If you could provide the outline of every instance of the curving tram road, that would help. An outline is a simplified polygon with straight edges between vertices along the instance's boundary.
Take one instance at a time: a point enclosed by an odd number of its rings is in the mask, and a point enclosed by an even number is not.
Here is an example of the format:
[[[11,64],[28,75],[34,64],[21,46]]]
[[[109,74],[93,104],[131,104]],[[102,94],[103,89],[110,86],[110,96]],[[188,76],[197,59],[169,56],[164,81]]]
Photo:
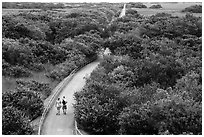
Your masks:
[[[83,86],[84,86],[86,81],[84,78],[85,77],[89,76],[92,71],[96,68],[99,63],[99,61],[97,61],[89,64],[83,68],[74,75],[72,79],[67,85],[61,92],[59,96],[61,98],[63,97],[61,96],[66,96],[67,102],[68,110],[66,115],[63,115],[61,110],[61,115],[56,115],[56,109],[53,105],[49,112],[44,121],[42,129],[41,134],[46,135],[73,135],[74,127],[74,110],[73,105],[74,101],[73,94],[78,91],[82,90]],[[119,17],[119,18],[125,16],[126,6],[126,4],[124,4],[124,6]]]
[[[61,92],[59,95],[60,98],[62,98],[62,96],[66,96],[67,103],[68,109],[67,114],[65,115],[62,114],[62,109],[60,115],[56,115],[56,110],[55,106],[52,106],[44,122],[41,134],[48,135],[71,135],[73,134],[74,126],[74,109],[72,105],[74,102],[73,94],[78,91],[82,90],[83,86],[85,85],[85,81],[87,81],[83,78],[89,76],[92,71],[96,68],[99,63],[98,60],[97,62],[93,62],[89,64],[77,72],[73,77],[73,78]]]

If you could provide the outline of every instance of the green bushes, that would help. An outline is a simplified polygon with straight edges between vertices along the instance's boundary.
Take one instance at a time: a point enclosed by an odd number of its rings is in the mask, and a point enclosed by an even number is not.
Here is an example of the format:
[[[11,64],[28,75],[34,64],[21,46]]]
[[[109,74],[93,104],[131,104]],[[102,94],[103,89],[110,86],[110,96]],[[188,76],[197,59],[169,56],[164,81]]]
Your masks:
[[[12,65],[23,65],[25,66],[30,64],[31,63],[32,63],[34,57],[32,53],[32,52],[29,47],[21,45],[18,41],[11,39],[4,39],[3,37],[2,44],[2,51],[3,59],[7,62]]]
[[[88,58],[84,57],[86,56],[82,54],[79,52],[75,52],[80,54],[76,55],[73,56],[71,55],[76,53],[71,53],[69,59],[66,61],[60,64],[56,65],[55,69],[52,70],[45,75],[53,80],[61,81],[62,80],[66,77],[74,70],[80,68],[93,61],[97,59],[97,55]]]
[[[148,8],[154,9],[158,9],[163,7],[159,4],[156,5],[153,5]]]
[[[43,101],[42,101],[37,93],[38,92],[31,91],[25,88],[23,89],[17,89],[16,91],[12,92],[7,92],[3,93],[2,100],[2,106],[3,108],[9,106],[11,106],[17,108],[17,109],[22,111],[32,120],[36,118],[42,114],[43,108]]]
[[[32,134],[34,133],[33,128],[30,124],[31,121],[42,115],[43,109],[44,109],[44,105],[43,100],[44,100],[51,94],[51,90],[48,83],[42,83],[35,81],[27,81],[19,80],[15,82],[17,83],[16,90],[12,91],[2,92],[2,101],[3,115],[2,119],[3,123],[3,129],[2,127],[3,134],[14,135],[12,134],[19,135]]]
[[[2,134],[5,135],[29,135],[33,133],[33,129],[31,127],[29,123],[30,120],[25,116],[24,115],[22,112],[14,107],[10,106],[6,106],[8,107],[3,107],[2,112]]]
[[[198,13],[202,13],[202,5],[195,5],[188,7],[182,10],[182,12],[187,12]]]
[[[62,80],[70,74],[77,66],[76,67],[75,62],[66,61],[56,66],[54,70],[50,71],[46,76],[52,79],[52,80],[56,80],[60,81]]]
[[[32,73],[27,69],[21,66],[13,66],[3,60],[2,65],[2,70],[3,76],[9,76],[17,78],[22,77],[27,77],[32,76]]]
[[[75,104],[75,114],[77,121],[82,127],[85,130],[93,134],[117,134],[118,124],[117,120],[117,116],[126,102],[119,98],[119,96],[121,89],[118,87],[112,85],[108,85],[108,86],[102,83],[93,81],[89,81],[89,82],[84,90],[79,93],[75,93],[77,104]]]
[[[61,80],[70,74],[74,69],[79,68],[85,64],[97,58],[97,53],[99,49],[108,47],[114,55],[105,58],[87,80],[86,85],[82,92],[76,93],[75,116],[80,127],[92,134],[191,134],[202,134],[201,108],[202,96],[202,78],[201,74],[202,62],[202,42],[201,38],[202,34],[202,19],[187,13],[185,17],[175,17],[169,14],[161,13],[147,17],[141,16],[136,10],[132,9],[127,10],[126,17],[114,20],[109,24],[112,19],[120,14],[115,10],[120,5],[111,6],[106,9],[102,8],[87,7],[86,3],[79,10],[69,13],[65,11],[35,11],[25,12],[15,15],[11,15],[3,16],[2,21],[3,36],[2,45],[2,49],[3,61],[2,65],[3,75],[19,77],[24,76],[28,76],[34,71],[39,71],[43,70],[45,64],[55,65],[53,69],[47,73],[48,77],[54,80]],[[50,90],[46,83],[39,83],[35,81],[26,82],[22,81],[18,81],[18,87],[15,92],[7,93],[3,94],[3,116],[5,123],[4,134],[30,134],[31,132],[27,119],[31,120],[42,114],[42,100],[49,96]],[[6,115],[10,113],[18,120],[19,128],[15,129],[8,129],[10,122]],[[161,8],[160,4],[149,8]],[[138,4],[139,8],[145,6]],[[20,120],[25,118],[25,123]],[[6,109],[8,106],[13,108]]]
[[[66,61],[62,63],[57,65],[54,70],[53,70],[47,74],[47,76],[54,80],[59,80],[59,81],[63,79],[68,76],[71,72],[72,71],[78,67],[82,64],[86,62],[85,58],[85,54],[84,56],[80,51],[73,51],[69,53],[67,57],[68,58],[67,61]]]
[[[149,116],[148,116],[151,111],[145,106],[142,108],[141,109],[139,105],[135,105],[128,107],[124,108],[119,117],[120,133],[120,134],[125,135],[139,135],[143,134],[143,135],[147,134],[151,135],[152,134],[157,134],[157,133],[154,128],[153,124],[151,125],[149,121]]]
[[[192,14],[186,14],[186,16],[181,18],[180,18],[169,16],[169,14],[164,14],[158,13],[160,14],[153,15],[147,20],[143,22],[146,23],[141,25],[144,27],[140,28],[140,34],[142,35],[146,35],[151,38],[160,37],[166,37],[170,39],[178,38],[180,37],[184,37],[184,35],[194,35],[200,38],[202,29],[200,22],[201,24],[201,18],[193,16]]]
[[[129,6],[132,8],[147,8],[147,6],[142,3],[138,2],[137,3],[129,2],[131,3],[127,3],[131,5]]]
[[[2,93],[2,111],[3,109],[2,118],[2,133],[6,135],[20,135],[33,134],[33,129],[30,124],[30,121],[36,118],[42,114],[43,110],[43,102],[39,95],[36,91],[23,87],[18,86],[20,87],[15,90],[15,91],[6,92]]]
[[[94,70],[87,82],[85,87],[81,92],[77,92],[75,95],[76,104],[74,105],[75,109],[75,117],[80,127],[91,134],[121,134],[126,135],[141,134],[145,135],[160,134],[202,134],[201,95],[201,84],[199,81],[200,73],[199,75],[194,72],[189,73],[184,76],[183,67],[177,64],[168,57],[166,61],[171,61],[165,63],[165,60],[159,60],[162,58],[156,57],[157,58],[152,57],[152,62],[146,63],[147,59],[133,60],[132,58],[125,56],[111,56],[105,58],[100,64],[98,69]],[[161,65],[161,69],[157,68],[156,65]],[[162,61],[159,63],[155,62],[157,61]],[[168,72],[171,70],[172,68],[172,72]]]
[[[63,5],[65,4],[60,3],[56,4],[50,3],[39,3],[33,2],[35,3],[25,2],[11,2],[13,3],[8,2],[4,2],[2,3],[3,7],[3,8],[14,9],[57,9],[66,7]]]
[[[182,97],[175,95],[171,95],[167,98],[165,98],[144,104],[140,105],[142,106],[137,105],[125,108],[119,117],[120,123],[120,133],[123,134],[131,134],[129,135],[136,134],[166,134],[164,133],[173,134],[186,134],[184,133],[201,134],[202,132],[201,127],[202,123],[201,116],[201,104],[195,102],[191,100],[186,99],[182,99]]]
[[[46,63],[57,64],[61,63],[66,60],[67,52],[67,51],[63,49],[58,46],[53,45],[48,42],[42,41],[37,41],[26,39],[21,38],[20,40],[6,39],[3,38],[3,42],[2,47],[3,47],[2,51],[3,61],[3,75],[7,76],[16,77],[26,77],[31,76],[31,71],[36,71],[38,72],[44,70],[44,64]]]
[[[137,86],[141,86],[145,84],[149,84],[154,81],[155,82],[159,83],[163,88],[171,87],[175,85],[177,79],[182,78],[180,77],[184,74],[184,70],[183,66],[176,62],[175,61],[173,58],[167,57],[166,58],[161,56],[159,57],[155,57],[158,59],[152,61],[142,60],[138,62],[138,66],[135,72],[135,73],[137,76],[137,78],[135,82]]]
[[[18,89],[26,89],[37,92],[37,93],[43,101],[45,99],[51,94],[51,90],[48,83],[38,82],[33,80],[31,81],[27,81],[20,80],[16,81]]]
[[[141,58],[141,52],[143,48],[141,46],[141,40],[139,36],[135,35],[135,33],[134,32],[130,32],[127,34],[115,33],[115,35],[114,35],[107,40],[104,44],[104,47],[108,47],[111,51],[112,52],[117,55],[128,55],[134,59]]]

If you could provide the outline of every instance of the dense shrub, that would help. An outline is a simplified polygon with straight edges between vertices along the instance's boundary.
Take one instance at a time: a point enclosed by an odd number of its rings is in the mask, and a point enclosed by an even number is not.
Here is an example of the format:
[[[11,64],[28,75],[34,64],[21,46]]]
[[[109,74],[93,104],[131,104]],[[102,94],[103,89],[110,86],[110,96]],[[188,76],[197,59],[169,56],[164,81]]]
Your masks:
[[[45,75],[53,80],[58,80],[58,81],[62,80],[66,77],[76,68],[77,68],[77,67],[74,62],[66,61],[62,63],[57,65],[54,70],[51,71],[47,74]]]
[[[43,110],[43,102],[40,98],[40,97],[37,93],[37,92],[29,90],[25,88],[24,89],[20,88],[15,91],[11,92],[7,92],[3,93],[2,98],[2,106],[3,108],[9,106],[11,106],[17,108],[17,109],[22,111],[27,116],[32,120],[36,118],[42,114]]]
[[[68,52],[67,60],[64,62],[57,65],[54,70],[50,71],[47,75],[49,77],[54,80],[61,80],[68,76],[72,71],[78,67],[80,67],[80,65],[86,63],[85,55],[83,54],[79,51],[75,50],[76,51],[73,51],[69,53]]]
[[[90,82],[83,91],[75,93],[75,97],[77,102],[74,107],[76,108],[75,114],[77,121],[83,128],[85,130],[92,133],[93,134],[117,134],[118,126],[117,116],[118,116],[120,111],[123,107],[125,105],[125,101],[119,98],[120,93],[122,89],[118,87],[111,85],[107,86],[101,83],[90,81]],[[88,112],[89,113],[84,113],[84,112]]]
[[[32,2],[11,2],[13,3],[9,2],[3,2],[2,5],[2,7],[8,9],[6,8],[11,9],[55,9],[64,8],[65,6],[64,4],[60,3],[56,4],[50,3],[43,3],[39,2],[41,3],[36,2],[30,3]]]
[[[2,43],[2,58],[10,64],[13,65],[22,65],[26,66],[33,62],[34,57],[30,48],[21,44],[20,42],[19,44],[19,41],[13,39],[9,39],[3,38]]]
[[[198,13],[202,13],[202,5],[195,5],[188,7],[182,10],[182,12],[187,12]]]
[[[158,83],[164,88],[170,87],[175,85],[176,84],[176,80],[180,78],[184,74],[184,70],[182,66],[179,63],[175,62],[173,58],[168,57],[166,58],[161,56],[156,59],[151,61],[149,60],[142,60],[138,62],[138,67],[135,68],[136,82],[135,82],[137,86],[141,86],[145,84],[148,84],[152,82],[156,82]]]
[[[5,135],[31,135],[33,132],[33,130],[30,125],[30,120],[24,115],[22,111],[19,110],[14,107],[10,106],[6,106],[8,107],[3,107],[2,112],[2,134]]]
[[[176,81],[178,82],[176,83],[175,87],[179,90],[182,91],[184,91],[197,102],[202,102],[202,86],[200,82],[199,83],[200,75],[196,73],[193,71],[192,71],[188,73],[180,79]]]
[[[77,121],[81,128],[92,134],[126,134],[130,135],[137,134],[149,135],[156,134],[201,134],[202,123],[201,118],[201,86],[198,84],[199,76],[192,72],[183,77],[171,76],[172,75],[180,75],[175,64],[171,68],[171,59],[169,58],[167,63],[162,59],[160,63],[156,63],[157,59],[153,57],[152,67],[150,62],[146,63],[139,62],[135,64],[131,62],[130,58],[120,57],[114,56],[116,57],[106,57],[95,71],[91,74],[90,79],[87,79],[87,83],[83,91],[75,94],[76,103],[75,106],[75,116]],[[145,79],[151,84],[145,84],[144,78],[143,74],[147,74],[148,78]],[[130,83],[141,83],[140,86],[135,87]],[[153,67],[160,64],[162,66],[161,70]],[[166,69],[164,68],[169,65],[170,68]],[[170,73],[168,73],[171,69],[175,69]],[[151,69],[146,72],[145,68]],[[173,90],[172,90],[173,86],[177,87]],[[142,65],[141,69],[137,67]],[[117,110],[113,109],[117,107]],[[153,71],[160,70],[157,72]]]
[[[141,57],[141,53],[140,53],[143,48],[141,46],[141,40],[139,36],[138,38],[138,36],[133,33],[135,32],[128,32],[130,33],[126,34],[117,33],[107,40],[104,44],[104,46],[109,48],[111,51],[112,52],[117,55],[126,55],[126,54],[135,59],[139,58]]]
[[[198,37],[200,37],[202,33],[201,34],[202,30],[201,19],[198,17],[196,17],[191,14],[186,14],[186,16],[181,18],[175,18],[168,15],[170,14],[157,14],[152,16],[147,20],[146,20],[144,25],[143,23],[141,28],[140,26],[140,35],[144,36],[145,35],[151,38],[160,37],[166,37],[172,39],[182,37],[185,35],[194,35]]]
[[[31,63],[29,67],[28,65],[28,69],[32,71],[39,72],[40,72],[44,70],[45,70],[44,64],[40,63],[33,63],[32,65]]]
[[[159,9],[163,7],[159,4],[155,5],[153,5],[148,8],[155,9]]]
[[[201,125],[202,125],[201,114],[201,104],[196,103],[192,100],[186,99],[181,97],[181,96],[176,95],[172,95],[167,98],[163,98],[159,100],[155,100],[154,102],[143,104],[141,106],[137,105],[135,105],[125,108],[121,114],[119,118],[121,127],[120,129],[121,134],[164,134],[168,132],[168,134],[184,134],[186,133],[201,134],[202,130]]]
[[[151,112],[148,107],[145,107],[145,106],[141,108],[139,105],[134,105],[126,108],[124,108],[119,117],[120,133],[120,134],[127,135],[139,135],[144,134],[142,135],[151,134],[149,135],[158,133],[154,130],[154,126],[150,124],[149,119],[150,119],[148,115],[149,115],[150,111]]]
[[[34,80],[30,81],[27,81],[19,80],[17,81],[16,81],[18,89],[22,88],[26,88],[32,91],[38,92],[40,95],[41,99],[43,99],[43,100],[47,98],[51,93],[51,90],[48,83],[39,82]]]
[[[28,77],[32,76],[32,73],[27,69],[21,66],[9,66],[7,67],[5,63],[3,66],[3,70],[2,71],[4,76],[9,76],[17,78],[24,77]]]
[[[102,3],[98,4],[84,4],[79,8],[68,12],[64,10],[46,11],[55,7],[63,7],[63,5],[57,4],[48,4],[43,11],[32,10],[19,12],[14,15],[3,15],[2,20],[2,28],[3,32],[2,49],[3,60],[2,65],[3,75],[19,77],[29,75],[31,71],[42,71],[45,65],[56,65],[46,76],[54,80],[61,80],[70,74],[74,69],[81,67],[97,58],[97,53],[102,48],[110,48],[112,56],[106,56],[101,62],[99,66],[86,81],[86,85],[82,92],[75,94],[76,103],[75,106],[75,114],[76,120],[81,128],[92,134],[183,134],[202,134],[201,108],[202,96],[202,39],[202,21],[200,17],[196,17],[189,13],[182,17],[176,17],[166,13],[160,13],[150,16],[142,16],[134,9],[127,9],[125,18],[117,18],[120,13],[121,4],[111,4]],[[39,83],[35,81],[18,81],[18,88],[13,92],[3,93],[3,108],[12,107],[9,111],[13,109],[20,125],[15,131],[8,132],[4,134],[31,134],[31,129],[26,124],[20,121],[27,117],[31,120],[42,114],[43,105],[42,99],[45,99],[50,93],[47,83]],[[22,5],[17,3],[3,3],[4,8],[10,7],[17,8],[32,7],[41,8],[45,4],[33,3],[23,3]],[[141,8],[147,8],[141,3],[130,3],[126,5]],[[200,10],[202,6],[192,7],[187,9],[193,12],[191,8]],[[162,8],[160,4],[148,8]],[[68,7],[78,7],[75,4]],[[21,112],[23,117],[19,117]],[[27,129],[22,128],[21,125]]]
[[[142,3],[138,2],[137,3],[129,2],[131,3],[127,3],[131,5],[129,6],[132,8],[147,8],[147,6]]]

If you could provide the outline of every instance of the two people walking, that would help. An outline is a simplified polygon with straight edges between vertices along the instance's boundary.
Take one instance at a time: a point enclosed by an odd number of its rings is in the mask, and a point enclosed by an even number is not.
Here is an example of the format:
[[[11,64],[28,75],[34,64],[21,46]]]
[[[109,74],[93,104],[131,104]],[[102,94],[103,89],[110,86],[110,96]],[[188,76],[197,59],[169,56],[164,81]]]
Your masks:
[[[67,102],[65,97],[64,95],[61,101],[60,98],[58,98],[55,105],[56,105],[57,111],[56,115],[60,115],[60,109],[62,108],[64,114],[66,115],[67,105],[66,104]]]

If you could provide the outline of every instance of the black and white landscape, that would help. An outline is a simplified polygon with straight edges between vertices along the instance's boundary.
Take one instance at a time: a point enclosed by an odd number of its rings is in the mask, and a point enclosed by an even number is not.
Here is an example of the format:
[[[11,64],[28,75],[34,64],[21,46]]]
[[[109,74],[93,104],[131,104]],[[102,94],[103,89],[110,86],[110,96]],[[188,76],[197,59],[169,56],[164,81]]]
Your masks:
[[[133,2],[123,1],[126,3],[110,3],[106,2],[90,3],[54,3],[24,2],[2,2],[2,135],[69,135],[73,134],[82,135],[202,135],[202,3],[168,2],[169,3]],[[65,95],[67,103],[66,115],[60,107],[60,113],[56,115],[57,111],[56,104],[57,97],[61,100]]]

